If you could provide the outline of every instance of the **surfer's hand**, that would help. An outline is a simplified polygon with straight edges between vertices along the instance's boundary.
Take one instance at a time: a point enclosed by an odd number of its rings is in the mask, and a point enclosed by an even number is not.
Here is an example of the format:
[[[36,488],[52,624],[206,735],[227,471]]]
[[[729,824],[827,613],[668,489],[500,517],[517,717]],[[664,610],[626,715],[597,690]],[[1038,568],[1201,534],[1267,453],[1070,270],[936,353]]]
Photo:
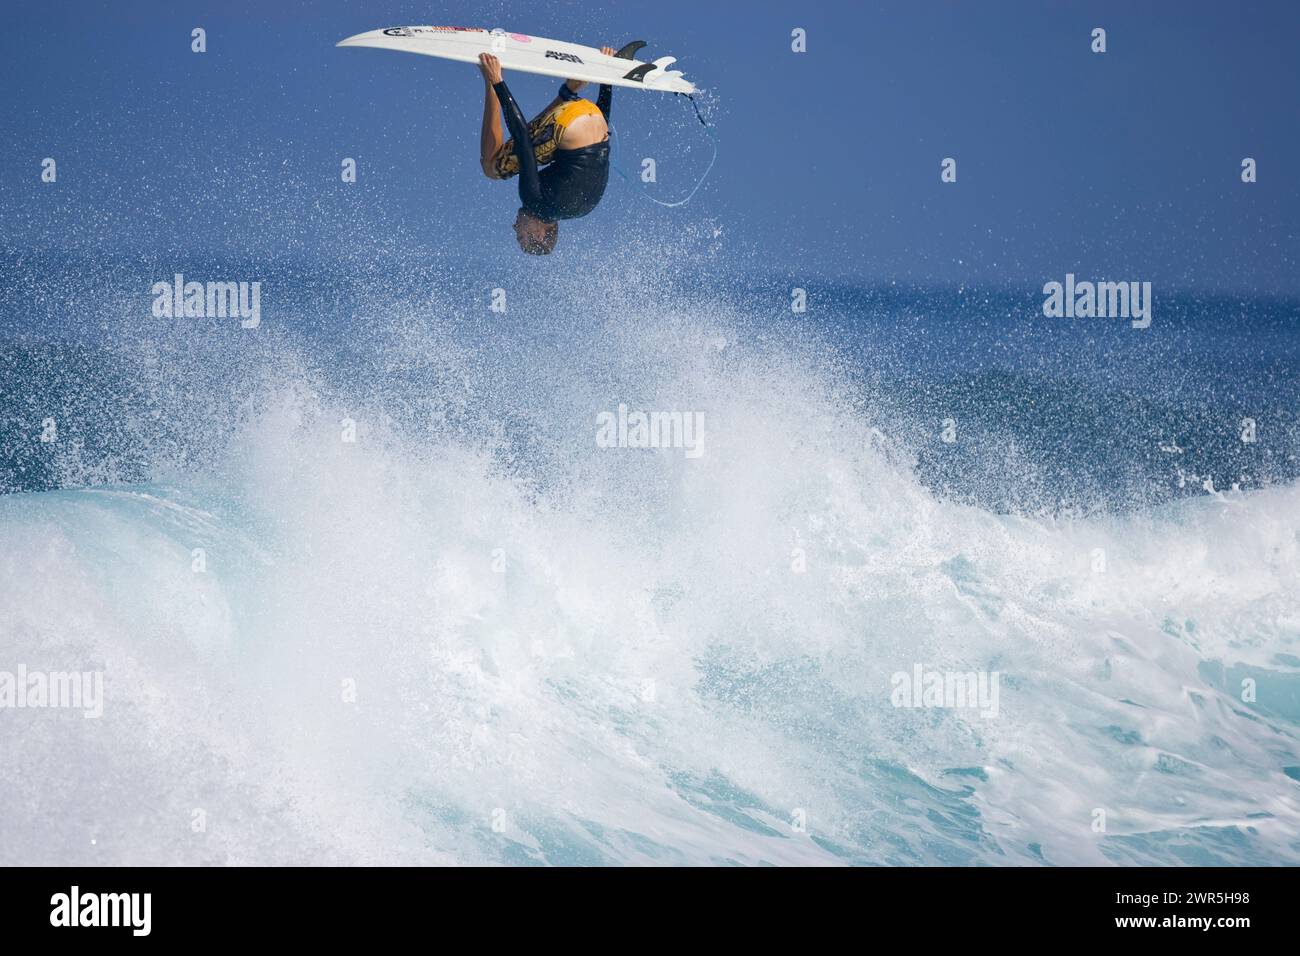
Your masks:
[[[576,92],[586,85],[586,81],[571,79],[567,79],[566,84],[571,92]],[[614,56],[616,52],[612,47],[605,46],[601,48],[600,52],[605,55],[610,56]]]
[[[479,56],[480,69],[485,79],[488,84],[494,84],[502,81],[502,69],[499,60],[495,55],[488,53],[481,53]]]

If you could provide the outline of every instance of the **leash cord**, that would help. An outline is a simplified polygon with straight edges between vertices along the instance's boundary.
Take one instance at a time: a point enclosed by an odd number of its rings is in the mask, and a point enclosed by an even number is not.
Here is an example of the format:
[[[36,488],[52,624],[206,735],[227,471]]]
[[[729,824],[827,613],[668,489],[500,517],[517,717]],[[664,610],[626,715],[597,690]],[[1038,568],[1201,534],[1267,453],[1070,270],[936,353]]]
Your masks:
[[[690,101],[698,120],[705,130],[706,136],[712,145],[713,153],[701,177],[685,197],[677,201],[672,202],[661,200],[649,195],[642,186],[641,196],[661,206],[672,208],[682,206],[689,202],[708,177],[716,161],[718,153],[718,144],[710,126],[705,120],[695,99],[691,94],[675,93],[676,96],[684,96]],[[631,184],[633,181],[611,157],[611,166],[625,182]],[[611,123],[611,142],[617,138],[616,131]]]

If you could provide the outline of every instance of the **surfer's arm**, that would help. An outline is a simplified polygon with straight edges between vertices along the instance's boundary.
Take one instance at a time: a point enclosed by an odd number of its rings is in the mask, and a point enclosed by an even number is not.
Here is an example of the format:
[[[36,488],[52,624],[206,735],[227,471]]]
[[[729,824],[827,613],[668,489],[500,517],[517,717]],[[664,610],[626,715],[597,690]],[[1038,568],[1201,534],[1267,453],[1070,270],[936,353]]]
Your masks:
[[[496,155],[503,143],[501,113],[500,105],[492,85],[488,83],[485,90],[484,106],[480,142],[480,163],[485,176],[494,179],[501,178],[494,165]]]
[[[494,83],[493,88],[500,103],[506,124],[511,136],[520,170],[519,183],[519,192],[521,200],[526,207],[536,206],[541,203],[541,188],[539,174],[528,127],[520,108],[502,79]]]
[[[602,47],[601,52],[606,55],[629,60],[633,58],[638,50],[646,45],[644,41],[632,41],[617,51],[610,47]],[[609,121],[612,98],[612,84],[601,84],[596,104],[607,122]]]
[[[544,112],[548,112],[565,101],[578,98],[576,94],[587,83],[583,80],[568,79],[562,85],[560,93]],[[596,105],[608,122],[613,87],[607,84],[601,84]],[[616,56],[620,55],[611,47],[605,46],[600,49],[601,53],[607,56]]]

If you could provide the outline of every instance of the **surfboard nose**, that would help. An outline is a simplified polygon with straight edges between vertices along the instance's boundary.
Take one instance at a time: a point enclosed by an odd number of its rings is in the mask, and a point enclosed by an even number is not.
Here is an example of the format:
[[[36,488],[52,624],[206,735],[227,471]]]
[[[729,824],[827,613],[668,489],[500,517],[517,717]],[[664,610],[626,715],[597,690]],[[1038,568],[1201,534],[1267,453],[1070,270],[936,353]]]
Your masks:
[[[377,39],[384,37],[383,30],[373,30],[351,36],[335,43],[336,47],[355,46],[368,46]]]

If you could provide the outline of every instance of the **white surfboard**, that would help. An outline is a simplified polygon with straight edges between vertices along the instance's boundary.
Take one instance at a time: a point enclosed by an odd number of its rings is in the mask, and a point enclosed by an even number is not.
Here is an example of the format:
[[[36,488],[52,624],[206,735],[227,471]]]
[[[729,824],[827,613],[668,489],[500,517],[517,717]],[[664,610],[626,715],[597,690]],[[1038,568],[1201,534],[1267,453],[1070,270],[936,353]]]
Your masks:
[[[596,48],[496,29],[443,26],[410,26],[374,30],[344,39],[335,45],[369,47],[409,52],[464,62],[477,63],[479,53],[490,52],[498,57],[504,70],[515,70],[549,76],[624,87],[688,94],[695,91],[694,85],[685,79],[680,71],[667,69],[676,61],[674,57],[663,57],[649,63],[606,56]]]

